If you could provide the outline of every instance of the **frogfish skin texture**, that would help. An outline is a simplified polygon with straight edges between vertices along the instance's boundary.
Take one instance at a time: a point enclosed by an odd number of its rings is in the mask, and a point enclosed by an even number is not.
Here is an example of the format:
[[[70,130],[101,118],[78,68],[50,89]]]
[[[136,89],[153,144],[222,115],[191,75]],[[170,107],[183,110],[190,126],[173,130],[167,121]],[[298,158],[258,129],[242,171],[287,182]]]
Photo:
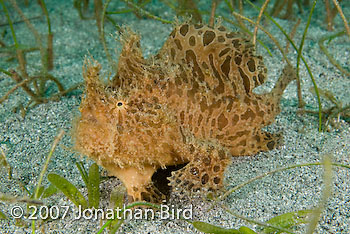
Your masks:
[[[181,169],[174,171],[168,179],[170,186],[174,189],[191,192],[202,191],[216,191],[223,187],[223,174],[230,161],[231,156],[251,155],[277,147],[280,143],[278,135],[262,131],[261,128],[272,123],[280,110],[279,103],[284,90],[295,77],[293,69],[287,65],[272,91],[263,95],[252,92],[254,88],[264,83],[267,71],[260,56],[256,56],[253,45],[239,33],[231,32],[221,25],[214,28],[203,25],[185,24],[176,26],[158,54],[148,59],[143,58],[140,46],[140,37],[131,32],[124,33],[122,37],[123,48],[118,63],[118,72],[108,84],[104,84],[99,77],[100,66],[96,61],[86,60],[83,70],[86,88],[80,107],[81,115],[75,124],[74,133],[76,149],[94,160],[112,175],[118,177],[124,184],[131,199],[155,202],[165,198],[152,181],[152,175],[159,169],[175,165],[186,164]]]

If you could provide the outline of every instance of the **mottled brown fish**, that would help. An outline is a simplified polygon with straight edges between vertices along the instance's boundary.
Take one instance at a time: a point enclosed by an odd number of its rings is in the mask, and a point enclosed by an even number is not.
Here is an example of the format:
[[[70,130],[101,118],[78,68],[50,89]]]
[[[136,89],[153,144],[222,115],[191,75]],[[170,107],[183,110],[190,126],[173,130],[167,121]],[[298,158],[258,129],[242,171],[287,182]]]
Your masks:
[[[264,94],[253,93],[254,88],[265,82],[267,71],[260,56],[256,56],[253,45],[239,33],[229,32],[222,25],[214,28],[202,25],[182,24],[174,28],[164,45],[157,55],[148,59],[144,59],[140,48],[139,37],[131,32],[124,34],[122,39],[123,47],[118,64],[118,72],[108,85],[104,85],[99,78],[100,65],[96,62],[87,61],[83,70],[86,86],[86,91],[80,107],[81,117],[76,121],[74,133],[76,147],[79,151],[93,159],[111,174],[119,178],[126,186],[128,194],[134,200],[158,201],[164,198],[164,194],[158,190],[152,181],[152,175],[159,169],[174,165],[187,164],[182,168],[173,172],[169,179],[171,187],[185,191],[218,190],[223,186],[223,173],[230,161],[230,156],[250,155],[275,148],[279,143],[279,137],[260,129],[272,123],[276,115],[280,112],[279,103],[285,87],[295,78],[293,68],[287,66],[277,83],[270,93]]]

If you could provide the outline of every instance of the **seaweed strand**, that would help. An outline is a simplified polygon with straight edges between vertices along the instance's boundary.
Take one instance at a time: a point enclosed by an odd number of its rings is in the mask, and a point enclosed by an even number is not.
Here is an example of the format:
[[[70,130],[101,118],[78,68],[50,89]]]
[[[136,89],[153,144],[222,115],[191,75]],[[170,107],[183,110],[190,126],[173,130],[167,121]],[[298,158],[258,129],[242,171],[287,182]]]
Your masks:
[[[45,2],[43,1],[45,0],[40,0],[40,5],[43,11],[47,21],[48,30],[47,43],[47,68],[48,70],[52,70],[54,66],[53,65],[53,35],[51,29],[51,23],[50,19]]]
[[[157,16],[156,16],[140,7],[135,4],[131,1],[127,0],[121,0],[126,3],[136,10],[137,11],[138,11],[148,17],[152,19],[157,20],[163,23],[170,24],[174,23],[173,22],[173,21],[166,20]]]
[[[348,36],[350,39],[350,32],[349,23],[347,21],[346,17],[345,17],[341,8],[337,0],[333,0],[333,2],[339,13],[344,23],[345,28]]]
[[[348,76],[350,76],[350,72],[343,68],[335,59],[328,51],[323,43],[327,40],[329,40],[329,41],[334,38],[337,37],[341,36],[345,34],[345,31],[342,31],[330,36],[326,36],[322,38],[318,41],[318,44],[320,48],[327,57],[331,63],[332,64],[341,72],[345,75]]]
[[[290,65],[292,64],[290,62],[283,50],[281,46],[275,37],[270,33],[263,27],[260,25],[258,25],[259,28],[270,37],[270,38],[275,44],[280,51],[286,62]],[[256,22],[238,13],[234,12],[232,12],[234,15],[238,17],[247,21],[253,25],[256,25]],[[272,58],[272,55],[268,48],[263,44],[262,44],[268,51]],[[259,43],[259,41],[261,40],[257,39]]]
[[[304,43],[306,36],[311,20],[311,18],[317,2],[317,0],[314,0],[314,2],[311,9],[309,14],[307,23],[303,33],[299,48],[297,52],[298,52],[296,68],[297,70],[297,79],[298,91],[300,90],[300,92],[298,92],[299,97],[299,100],[303,100],[301,99],[300,99],[302,95],[301,93],[300,80],[299,70],[300,66],[300,61]],[[302,101],[299,101],[299,108],[303,108],[305,105],[306,104]],[[315,91],[316,93],[316,90]]]
[[[3,0],[0,0],[0,2],[2,6],[10,27],[12,35],[16,49],[19,49],[19,46],[16,35],[14,30],[12,21],[9,15],[9,13],[7,9],[6,5],[5,5]]]
[[[0,98],[0,104],[6,100],[9,96],[11,94],[20,87],[21,87],[25,84],[32,81],[33,80],[37,78],[35,77],[33,77],[28,79],[22,80],[22,81],[18,83],[7,92],[4,96]],[[11,73],[9,73],[10,75],[11,77]]]
[[[240,18],[235,15],[234,16],[236,19],[239,25],[235,25],[244,31],[246,32],[250,32],[241,19],[242,18]],[[233,13],[235,11],[232,5],[229,1],[230,0],[225,0],[225,2],[229,8],[231,13]],[[239,10],[239,11],[242,16],[242,11],[244,10],[240,9]],[[272,56],[271,53],[270,55]]]
[[[210,15],[209,26],[212,27],[214,26],[215,14],[215,13],[217,6],[218,2],[217,4],[217,0],[212,0],[211,13]]]
[[[257,19],[256,22],[253,35],[253,42],[252,42],[255,47],[256,45],[256,40],[259,26],[258,28],[258,26],[262,17],[263,13],[265,10],[270,0],[266,0],[261,8],[261,10],[260,11]]]
[[[324,182],[324,186],[321,199],[319,203],[317,208],[314,211],[307,229],[307,234],[310,234],[315,233],[315,230],[320,218],[321,214],[323,211],[327,203],[327,201],[330,196],[332,192],[332,166],[331,155],[326,155],[324,159],[323,165],[324,167],[324,174],[323,178]]]
[[[290,38],[293,39],[297,29],[301,22],[301,20],[299,17],[296,23],[293,27],[290,33]],[[290,44],[288,40],[286,40],[285,54],[286,53],[288,53],[289,48]]]
[[[105,38],[104,29],[104,23],[106,15],[106,11],[109,4],[111,0],[107,0],[103,7],[102,14],[101,16],[99,29],[100,35],[100,39],[102,43],[103,47],[105,51],[106,56],[108,60],[108,61],[112,67],[115,72],[117,71],[117,66],[113,60],[110,53],[109,52]]]
[[[11,3],[14,8],[24,21],[25,22],[27,26],[33,34],[40,49],[41,58],[42,62],[42,68],[44,73],[47,73],[47,63],[45,55],[45,49],[44,49],[40,35],[36,29],[34,27],[29,21],[22,11],[18,6],[16,1],[14,0],[10,0]]]
[[[28,75],[26,69],[26,61],[25,56],[22,49],[21,50],[15,33],[15,32],[12,21],[11,19],[7,8],[3,1],[4,0],[1,0],[1,4],[2,6],[8,21],[8,23],[10,27],[16,51],[16,56],[18,60],[19,66],[22,73],[27,79],[28,77]]]
[[[221,201],[228,197],[229,195],[247,185],[253,182],[263,178],[270,175],[287,170],[293,169],[296,168],[314,166],[321,166],[325,164],[322,162],[313,162],[315,163],[311,163],[297,164],[284,167],[278,168],[274,170],[267,172],[266,172],[248,180],[234,187],[226,192],[222,195],[218,197],[217,201]],[[343,168],[350,169],[350,165],[348,165],[337,163],[331,163],[332,166],[335,166]]]
[[[34,199],[38,199],[39,197],[39,195],[41,184],[43,180],[45,172],[47,171],[48,165],[54,152],[56,147],[63,136],[64,135],[64,131],[62,130],[61,129],[59,133],[56,137],[52,145],[51,149],[49,153],[42,169],[40,173],[39,178],[35,191],[34,195]],[[32,223],[32,233],[35,233],[35,220],[33,220]]]
[[[319,116],[319,124],[318,122],[319,127],[319,131],[323,130],[322,129],[322,105],[319,94],[317,85],[313,75],[305,59],[301,54],[300,57],[304,64],[312,81],[315,91],[317,98],[318,105],[319,111],[318,110]],[[298,49],[293,41],[286,32],[281,26],[281,25],[276,22],[268,13],[264,12],[264,15],[277,26],[284,35],[288,40],[296,51],[298,52]],[[244,0],[247,2],[252,6],[258,10],[259,10],[259,8],[249,0]],[[299,105],[301,101],[302,103],[302,99],[300,99],[299,100]],[[299,96],[299,92],[298,94],[299,98],[301,98],[301,96]]]

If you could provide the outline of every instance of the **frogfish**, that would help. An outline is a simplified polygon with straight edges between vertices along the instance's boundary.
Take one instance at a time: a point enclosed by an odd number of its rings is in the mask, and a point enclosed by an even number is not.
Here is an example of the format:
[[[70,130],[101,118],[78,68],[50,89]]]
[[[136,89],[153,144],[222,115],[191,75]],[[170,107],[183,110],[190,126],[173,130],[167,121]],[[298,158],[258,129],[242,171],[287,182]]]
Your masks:
[[[129,29],[121,36],[122,50],[118,61],[117,72],[108,82],[103,82],[100,76],[101,65],[93,59],[85,60],[83,68],[83,75],[85,82],[85,90],[80,107],[80,115],[76,121],[73,133],[76,149],[93,160],[106,169],[109,174],[120,179],[125,186],[131,201],[143,201],[158,202],[165,198],[165,193],[160,190],[152,179],[157,170],[169,168],[173,166],[182,165],[178,170],[172,171],[167,178],[169,186],[173,189],[192,193],[200,191],[218,191],[223,188],[224,172],[230,163],[232,156],[254,155],[261,151],[272,150],[281,144],[280,135],[260,130],[265,126],[271,124],[280,111],[280,100],[285,89],[290,82],[295,79],[295,73],[291,66],[286,66],[277,82],[270,92],[259,95],[252,90],[265,82],[267,77],[267,70],[261,56],[256,55],[254,45],[240,32],[231,32],[221,25],[210,27],[205,25],[184,23],[175,26],[164,44],[157,54],[144,59],[140,46],[140,37]]]

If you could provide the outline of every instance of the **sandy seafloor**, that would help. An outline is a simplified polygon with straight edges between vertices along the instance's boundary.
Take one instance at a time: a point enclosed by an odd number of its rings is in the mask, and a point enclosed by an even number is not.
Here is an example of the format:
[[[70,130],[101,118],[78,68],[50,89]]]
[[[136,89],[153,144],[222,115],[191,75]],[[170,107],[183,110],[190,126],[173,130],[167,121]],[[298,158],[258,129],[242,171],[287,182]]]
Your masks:
[[[11,111],[20,104],[26,104],[29,99],[22,90],[18,90],[6,101],[0,105],[0,145],[13,169],[13,177],[25,185],[29,190],[33,190],[52,142],[60,129],[66,130],[66,134],[56,150],[47,171],[54,172],[63,176],[79,187],[86,194],[83,183],[75,164],[79,159],[91,165],[91,161],[73,152],[70,134],[71,124],[78,114],[81,92],[76,92],[57,101],[30,108],[25,117]],[[331,127],[328,132],[318,132],[317,117],[310,115],[298,115],[296,88],[294,81],[285,91],[281,104],[282,112],[276,117],[276,122],[267,128],[270,131],[283,133],[284,143],[282,147],[250,157],[233,158],[233,162],[227,169],[225,179],[226,190],[261,174],[288,165],[322,161],[325,154],[331,155],[334,162],[350,165],[350,132],[349,123],[341,119],[337,122],[337,128]],[[288,170],[268,176],[249,185],[232,194],[222,203],[234,212],[252,219],[263,221],[287,212],[314,208],[321,199],[323,184],[323,169],[319,165]],[[102,64],[104,75],[110,70],[103,48],[99,40],[97,28],[94,20],[81,20],[71,1],[52,1],[46,1],[50,15],[54,37],[55,68],[51,73],[60,79],[66,87],[82,81],[82,67],[84,56],[90,54]],[[330,90],[343,105],[350,105],[350,77],[345,77],[332,65],[318,47],[317,40],[332,33],[325,30],[325,8],[319,0],[305,42],[304,55],[320,88]],[[350,170],[333,166],[333,190],[319,221],[316,233],[350,233]],[[132,14],[125,14],[114,17],[119,25],[127,25],[142,36],[141,44],[145,56],[156,53],[171,30],[171,26],[154,20],[137,18]],[[211,202],[194,198],[187,204],[192,204],[194,219],[207,222],[229,228],[238,228],[243,225],[250,227],[258,232],[257,226],[234,217],[218,206],[210,210]],[[129,220],[120,228],[120,233],[199,233],[190,224],[177,220]],[[92,220],[73,220],[72,215],[63,219],[46,222],[36,229],[45,233],[96,233],[101,226],[101,222]],[[268,81],[258,90],[261,92],[270,90],[284,66],[281,55],[275,46],[263,33],[259,31],[259,38],[267,44],[273,53],[273,57],[269,56],[262,47],[258,45],[258,54],[263,55],[265,64],[268,69]],[[327,47],[343,67],[350,68],[350,40],[344,36],[333,40]],[[300,71],[303,94],[307,109],[317,110],[317,101],[309,89],[313,85],[303,64]],[[5,171],[1,170],[0,193],[16,196],[27,196],[15,180],[8,180]],[[16,226],[12,217],[0,221],[0,233],[30,233],[30,228]],[[120,51],[120,43],[114,41],[114,27],[107,23],[105,28],[108,45],[116,60]],[[15,24],[16,35],[22,44],[34,44],[34,39],[24,23]],[[27,54],[29,74],[33,74],[41,67],[38,52]],[[162,5],[153,3],[147,8],[158,15],[171,20],[174,14]],[[48,205],[68,205],[73,208],[73,204],[62,194],[43,200]],[[3,74],[0,74],[0,96],[4,95],[15,83]],[[28,7],[20,6],[28,17],[41,15],[41,11],[37,4],[33,2]],[[302,20],[294,39],[299,44],[306,22],[308,9],[302,14],[298,15]],[[285,38],[276,27],[269,23],[265,27],[285,46]],[[7,57],[1,53],[0,66],[5,69],[17,67],[16,62],[6,62]],[[45,18],[31,21],[41,33],[46,33]],[[22,204],[7,204],[0,201],[0,210],[10,217],[10,209],[15,205],[26,206]],[[11,44],[12,38],[8,27],[0,26],[1,33],[8,30],[2,41]],[[289,32],[296,21],[276,19]],[[344,26],[338,15],[335,20],[335,32],[343,30]],[[350,19],[350,2],[343,1],[344,14]],[[124,5],[116,1],[111,3],[109,10],[121,9]],[[217,13],[228,15],[222,1]],[[296,54],[292,48],[287,56],[295,63]],[[11,18],[15,21],[20,19],[10,6]],[[245,10],[245,14],[256,18],[257,12]],[[181,200],[173,197],[170,204],[182,204]],[[303,233],[306,226],[301,226],[295,233]],[[0,23],[6,22],[4,15],[0,13]],[[324,109],[331,104],[323,99]],[[102,190],[108,187],[108,183],[100,186]],[[44,185],[49,184],[45,178]],[[209,9],[209,5],[201,8]],[[233,25],[227,25],[234,30]],[[104,196],[108,196],[107,189]]]

